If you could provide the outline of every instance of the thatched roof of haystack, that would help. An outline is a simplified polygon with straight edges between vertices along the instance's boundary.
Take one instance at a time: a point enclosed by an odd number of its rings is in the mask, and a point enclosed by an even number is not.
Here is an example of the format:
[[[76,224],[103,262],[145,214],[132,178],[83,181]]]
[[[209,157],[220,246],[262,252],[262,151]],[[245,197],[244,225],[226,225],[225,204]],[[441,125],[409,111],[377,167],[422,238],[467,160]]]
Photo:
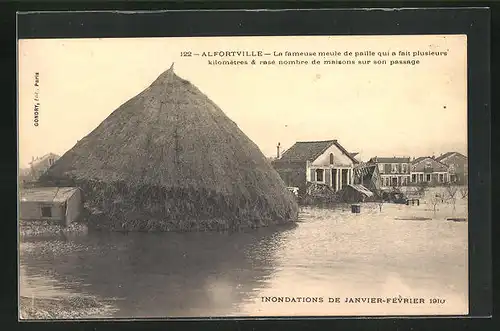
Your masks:
[[[192,84],[176,75],[172,67],[157,78],[148,88],[118,108],[95,129],[66,153],[51,167],[44,180],[54,183],[68,178],[77,183],[98,183],[102,190],[106,190],[108,199],[116,199],[116,194],[109,194],[110,186],[121,183],[121,198],[125,206],[127,198],[122,198],[127,194],[132,196],[135,189],[147,187],[169,190],[172,194],[165,199],[176,200],[178,204],[201,204],[216,201],[239,206],[242,212],[250,218],[265,215],[289,218],[297,212],[296,203],[279,176],[259,149],[220,108]],[[266,209],[254,214],[250,212],[256,205]],[[211,195],[212,201],[199,196],[200,192]],[[170,191],[183,190],[182,199]],[[186,192],[191,192],[190,198],[186,198]],[[172,218],[174,213],[169,209],[168,213]],[[145,211],[150,207],[142,206]],[[197,209],[190,206],[189,210]]]

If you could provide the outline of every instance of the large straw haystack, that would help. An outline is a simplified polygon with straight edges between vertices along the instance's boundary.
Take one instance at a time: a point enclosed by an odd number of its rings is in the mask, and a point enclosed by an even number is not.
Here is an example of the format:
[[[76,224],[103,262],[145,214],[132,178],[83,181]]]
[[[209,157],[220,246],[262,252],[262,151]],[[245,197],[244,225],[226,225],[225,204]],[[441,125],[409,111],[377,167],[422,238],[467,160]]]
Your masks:
[[[189,82],[177,76],[172,67],[157,78],[148,88],[118,108],[95,129],[60,158],[49,170],[42,180],[53,185],[79,185],[84,193],[88,208],[94,214],[91,218],[96,225],[117,230],[199,230],[254,226],[263,226],[273,223],[281,223],[296,219],[298,208],[293,196],[287,191],[283,182],[256,145],[223,112],[219,107]],[[102,215],[96,223],[96,214]]]

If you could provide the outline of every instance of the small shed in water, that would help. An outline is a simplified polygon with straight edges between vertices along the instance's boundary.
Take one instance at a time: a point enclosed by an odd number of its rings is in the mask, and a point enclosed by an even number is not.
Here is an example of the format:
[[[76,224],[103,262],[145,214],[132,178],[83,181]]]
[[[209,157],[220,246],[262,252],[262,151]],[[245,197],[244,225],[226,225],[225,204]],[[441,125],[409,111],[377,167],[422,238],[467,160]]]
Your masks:
[[[345,202],[362,202],[367,201],[375,195],[372,192],[362,185],[358,184],[353,184],[355,185],[348,185],[341,190],[340,195],[340,199]]]
[[[20,191],[19,216],[20,220],[41,220],[58,222],[65,226],[78,219],[82,211],[83,202],[81,192],[79,188],[71,187],[43,187],[39,188],[25,189]]]

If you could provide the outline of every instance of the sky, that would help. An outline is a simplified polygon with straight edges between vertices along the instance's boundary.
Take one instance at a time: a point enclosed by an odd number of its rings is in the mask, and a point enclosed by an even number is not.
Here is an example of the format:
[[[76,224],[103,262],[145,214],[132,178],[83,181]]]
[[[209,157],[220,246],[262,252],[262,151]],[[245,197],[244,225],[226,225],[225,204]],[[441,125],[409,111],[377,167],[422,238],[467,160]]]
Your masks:
[[[96,127],[119,106],[142,91],[174,63],[175,74],[190,81],[218,105],[262,151],[266,156],[275,156],[278,141],[285,150],[298,141],[337,139],[347,150],[360,153],[359,158],[364,161],[374,156],[417,156],[437,155],[450,151],[467,152],[467,60],[465,35],[434,36],[337,36],[174,38],[20,40],[18,48],[19,63],[18,128],[19,166],[26,167],[32,158],[51,152],[62,155]],[[309,60],[308,65],[210,65],[209,60],[249,60],[253,57],[224,57],[181,56],[183,52],[202,53],[234,50],[273,52],[353,52],[352,56],[333,57],[311,56],[292,57],[278,56],[273,60]],[[310,64],[312,60],[369,60],[384,59],[390,61],[390,57],[380,57],[378,52],[447,51],[447,56],[406,57],[421,61],[416,65],[357,65]],[[354,56],[355,52],[374,51],[375,56]],[[34,106],[38,102],[38,126],[34,126]],[[38,73],[38,86],[35,86],[35,73]],[[405,59],[399,56],[391,59]]]

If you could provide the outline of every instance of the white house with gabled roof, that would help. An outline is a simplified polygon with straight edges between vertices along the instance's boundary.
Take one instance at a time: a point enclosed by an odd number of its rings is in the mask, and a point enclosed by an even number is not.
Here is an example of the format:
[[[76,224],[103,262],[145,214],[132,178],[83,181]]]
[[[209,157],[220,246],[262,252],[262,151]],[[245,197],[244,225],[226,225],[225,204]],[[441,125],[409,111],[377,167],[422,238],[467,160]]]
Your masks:
[[[328,140],[324,141],[309,141],[297,142],[277,159],[273,161],[273,165],[284,181],[287,186],[303,188],[309,183],[314,183],[327,185],[337,191],[348,185],[353,184],[353,168],[359,161],[336,140]]]

